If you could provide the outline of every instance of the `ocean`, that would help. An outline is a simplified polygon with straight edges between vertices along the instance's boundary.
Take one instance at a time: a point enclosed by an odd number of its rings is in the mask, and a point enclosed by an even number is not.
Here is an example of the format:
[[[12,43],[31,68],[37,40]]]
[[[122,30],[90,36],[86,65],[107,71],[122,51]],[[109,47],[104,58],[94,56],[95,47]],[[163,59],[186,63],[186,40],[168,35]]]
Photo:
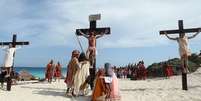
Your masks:
[[[14,67],[14,70],[19,73],[19,72],[23,70],[27,71],[32,74],[32,75],[36,77],[43,78],[45,77],[45,67]],[[62,68],[62,75],[65,76],[66,76],[67,68]]]

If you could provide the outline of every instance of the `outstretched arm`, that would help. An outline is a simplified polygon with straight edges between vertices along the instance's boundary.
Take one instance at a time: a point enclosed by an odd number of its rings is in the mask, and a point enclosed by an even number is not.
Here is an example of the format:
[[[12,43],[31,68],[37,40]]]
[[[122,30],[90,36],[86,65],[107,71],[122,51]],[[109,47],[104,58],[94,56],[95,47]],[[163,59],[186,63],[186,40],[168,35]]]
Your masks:
[[[85,34],[80,30],[78,30],[80,34],[84,36],[86,38],[90,37],[89,36]]]
[[[0,49],[1,48],[4,50],[6,50],[8,47],[4,45],[0,45]]]
[[[191,39],[197,36],[201,31],[201,29],[199,29],[198,32],[193,35],[187,38],[190,39]]]
[[[173,38],[169,36],[168,35],[166,32],[164,32],[167,38],[171,40],[177,40],[179,38]]]
[[[101,35],[96,36],[96,40],[97,39],[101,37],[104,36],[104,33],[99,34]]]
[[[18,47],[17,45],[16,50],[22,48],[24,46],[22,45],[19,46]]]
[[[97,39],[103,36],[107,33],[108,33],[108,30],[106,30],[103,32],[98,36],[96,36],[96,40]]]

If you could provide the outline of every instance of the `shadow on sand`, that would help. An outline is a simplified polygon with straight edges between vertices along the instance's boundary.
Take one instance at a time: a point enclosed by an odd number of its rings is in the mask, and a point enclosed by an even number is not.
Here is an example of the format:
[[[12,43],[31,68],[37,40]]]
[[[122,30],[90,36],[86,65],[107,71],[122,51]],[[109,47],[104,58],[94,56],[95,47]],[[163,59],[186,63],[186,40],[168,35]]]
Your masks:
[[[134,89],[120,89],[120,91],[141,91],[154,90],[160,91],[165,90],[182,90],[182,88],[171,88],[167,89],[159,88],[138,88]],[[188,87],[190,91],[190,89],[195,89],[200,88],[201,90],[201,85],[196,85],[194,86],[190,86]]]
[[[57,96],[64,97],[70,99],[72,100],[70,101],[90,101],[91,97],[92,96],[87,95],[89,96],[81,96],[77,97],[69,96],[65,96],[66,89],[51,88],[46,88],[48,87],[45,88],[35,87],[21,86],[21,88],[35,89],[37,89],[33,91],[33,94],[37,94],[45,96],[50,96],[59,97]]]
[[[179,90],[179,88],[173,88],[169,89],[155,88],[139,88],[135,89],[120,89],[120,91],[141,91],[154,90],[160,91],[165,90]]]

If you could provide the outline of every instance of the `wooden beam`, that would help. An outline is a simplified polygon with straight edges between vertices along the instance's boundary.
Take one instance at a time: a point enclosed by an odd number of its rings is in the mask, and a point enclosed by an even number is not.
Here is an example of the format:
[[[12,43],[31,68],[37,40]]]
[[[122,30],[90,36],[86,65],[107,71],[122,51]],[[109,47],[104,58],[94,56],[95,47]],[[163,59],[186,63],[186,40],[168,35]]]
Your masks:
[[[166,31],[167,34],[177,34],[181,32],[178,30],[162,30],[164,31],[160,31],[160,35],[164,35]],[[201,30],[201,28],[193,28],[189,29],[183,29],[183,32],[188,33],[199,32],[197,31]]]
[[[83,35],[79,33],[79,30],[84,33],[86,34],[92,31],[95,31],[96,33],[96,35],[98,35],[105,31],[106,30],[108,30],[108,32],[103,34],[110,34],[110,28],[108,27],[103,27],[103,28],[89,29],[85,28],[87,29],[76,29],[76,34],[80,36],[81,35]]]
[[[16,45],[29,45],[29,44],[28,40],[27,42],[16,42]],[[0,45],[9,45],[13,43],[14,42],[0,42]]]

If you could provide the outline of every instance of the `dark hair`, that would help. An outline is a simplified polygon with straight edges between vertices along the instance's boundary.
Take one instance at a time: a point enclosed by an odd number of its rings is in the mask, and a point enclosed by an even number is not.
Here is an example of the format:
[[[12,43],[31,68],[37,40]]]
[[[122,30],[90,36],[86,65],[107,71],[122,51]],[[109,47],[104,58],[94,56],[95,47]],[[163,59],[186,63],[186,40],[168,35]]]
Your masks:
[[[50,64],[53,64],[53,60],[51,58]]]
[[[82,52],[79,57],[79,59],[78,57],[79,62],[87,60],[86,56],[84,52]]]

